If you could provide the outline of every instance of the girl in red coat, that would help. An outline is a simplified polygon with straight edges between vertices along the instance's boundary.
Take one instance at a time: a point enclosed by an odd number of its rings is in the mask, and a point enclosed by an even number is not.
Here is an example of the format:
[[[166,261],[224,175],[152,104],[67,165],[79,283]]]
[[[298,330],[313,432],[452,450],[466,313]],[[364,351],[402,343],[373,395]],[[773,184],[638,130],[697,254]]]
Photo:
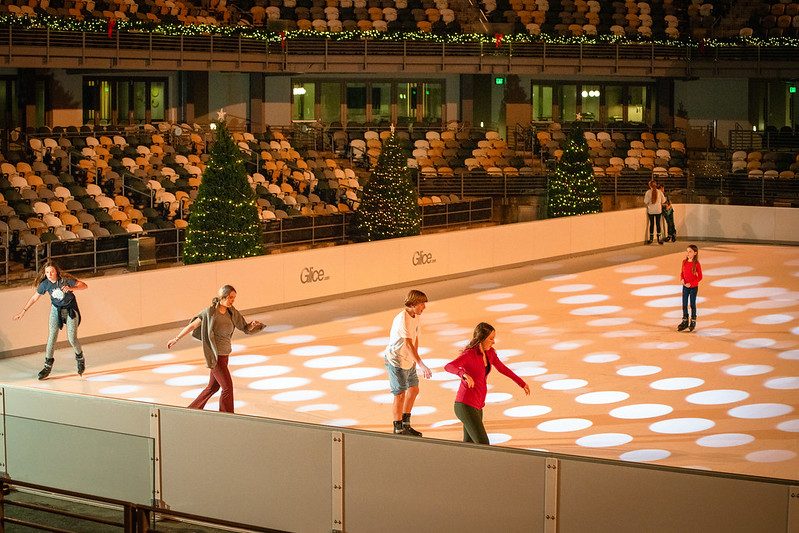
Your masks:
[[[493,348],[495,337],[495,330],[491,325],[481,322],[475,328],[472,339],[463,351],[460,356],[446,365],[445,369],[449,372],[459,376],[462,380],[456,396],[454,407],[455,414],[464,426],[463,441],[484,444],[489,444],[489,440],[482,420],[487,390],[487,377],[493,366],[501,373],[507,376],[523,389],[527,396],[530,392],[529,385],[501,362]]]
[[[682,322],[678,325],[677,330],[682,331],[688,328],[689,331],[694,331],[696,324],[696,301],[698,290],[698,285],[702,278],[702,271],[698,255],[698,246],[691,244],[686,248],[686,257],[682,263],[680,279],[683,285],[682,292],[682,305],[683,317]],[[691,313],[689,324],[688,305],[690,299]]]

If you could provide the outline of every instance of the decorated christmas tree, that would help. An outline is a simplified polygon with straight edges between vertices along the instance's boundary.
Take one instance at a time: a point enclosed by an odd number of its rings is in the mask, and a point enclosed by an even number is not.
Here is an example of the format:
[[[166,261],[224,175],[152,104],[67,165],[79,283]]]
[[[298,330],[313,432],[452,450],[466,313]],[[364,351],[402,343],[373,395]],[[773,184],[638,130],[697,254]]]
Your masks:
[[[548,179],[548,216],[551,218],[601,212],[602,208],[601,198],[594,175],[587,143],[581,129],[575,125],[571,130],[566,139],[561,158],[556,165],[554,174]]]
[[[353,217],[353,232],[356,238],[369,241],[416,235],[420,233],[421,217],[418,201],[418,195],[413,185],[407,165],[407,156],[393,134],[384,142],[381,154],[369,180],[364,187],[361,202]]]
[[[262,251],[260,222],[255,195],[248,181],[243,155],[221,120],[217,125],[215,141],[212,146],[209,160],[203,174],[197,197],[191,208],[183,257],[184,263],[190,264],[260,255]]]

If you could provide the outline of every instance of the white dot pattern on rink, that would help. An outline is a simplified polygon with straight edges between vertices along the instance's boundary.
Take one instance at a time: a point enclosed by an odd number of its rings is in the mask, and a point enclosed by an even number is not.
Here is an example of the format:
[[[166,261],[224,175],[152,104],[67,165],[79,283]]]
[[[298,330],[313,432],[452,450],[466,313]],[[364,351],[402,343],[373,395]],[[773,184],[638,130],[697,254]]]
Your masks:
[[[421,356],[433,370],[432,381],[419,376],[419,395],[412,413],[414,427],[431,437],[461,441],[463,430],[452,409],[461,380],[443,368],[468,341],[477,322],[486,321],[497,327],[496,348],[502,361],[530,385],[530,397],[494,367],[489,375],[484,420],[491,444],[632,461],[779,477],[799,470],[799,367],[799,270],[799,249],[791,247],[699,244],[705,279],[700,283],[696,331],[675,331],[682,317],[680,272],[685,246],[679,243],[660,256],[647,258],[625,252],[606,252],[585,271],[570,270],[571,259],[446,281],[462,288],[459,296],[439,297],[431,286],[427,308],[421,317]],[[277,310],[276,325],[257,335],[235,335],[234,353],[229,358],[238,413],[390,432],[392,395],[383,357],[393,316],[401,309],[401,296],[397,306],[362,315],[334,300],[301,308],[314,318],[299,328]],[[72,363],[59,349],[53,374],[73,374],[37,383],[34,371],[19,379],[7,360],[0,361],[0,377],[23,384],[73,392],[186,406],[209,382],[201,345],[184,340],[170,350],[141,334],[118,343],[115,352],[125,356],[103,360],[102,342],[86,346],[88,372],[78,380]],[[218,392],[205,409],[218,409]],[[273,319],[252,316],[269,324]]]

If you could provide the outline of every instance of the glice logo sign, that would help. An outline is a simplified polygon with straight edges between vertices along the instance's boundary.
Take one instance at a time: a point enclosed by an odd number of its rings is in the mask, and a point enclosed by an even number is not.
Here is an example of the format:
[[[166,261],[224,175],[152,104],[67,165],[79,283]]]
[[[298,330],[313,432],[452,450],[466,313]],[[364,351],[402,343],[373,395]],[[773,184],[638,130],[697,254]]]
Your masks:
[[[425,265],[437,262],[432,253],[419,250],[414,253],[412,259],[412,264],[415,266]]]
[[[306,267],[301,270],[300,275],[300,280],[302,284],[306,284],[311,283],[324,281],[330,279],[330,275],[325,275],[324,269],[312,267]]]

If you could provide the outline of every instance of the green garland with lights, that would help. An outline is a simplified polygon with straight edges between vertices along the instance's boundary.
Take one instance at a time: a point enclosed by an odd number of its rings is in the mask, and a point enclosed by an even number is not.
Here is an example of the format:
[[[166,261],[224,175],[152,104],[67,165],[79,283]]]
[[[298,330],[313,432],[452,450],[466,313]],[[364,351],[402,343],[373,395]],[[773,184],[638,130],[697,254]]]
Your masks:
[[[535,43],[558,45],[606,45],[610,44],[683,47],[711,49],[750,46],[792,48],[799,47],[799,37],[738,37],[727,39],[705,39],[700,42],[687,35],[678,40],[649,38],[641,36],[618,36],[610,34],[574,36],[551,35],[544,33],[537,35],[522,33],[503,35],[472,33],[440,34],[417,31],[409,32],[381,32],[376,30],[362,31],[321,32],[313,30],[303,30],[275,31],[243,25],[226,25],[157,23],[137,19],[115,20],[114,32],[152,33],[168,36],[208,36],[213,35],[253,39],[274,43],[286,43],[289,50],[291,41],[325,40],[334,41],[351,41],[426,42],[442,44],[485,44],[487,49],[494,49],[498,52],[508,53],[514,44]],[[0,15],[0,28],[44,29],[95,33],[107,33],[108,21],[104,18],[88,18],[83,20],[41,13],[32,18],[15,16],[8,14]]]
[[[383,148],[377,164],[364,188],[360,205],[354,215],[352,225],[354,235],[357,239],[369,241],[408,236],[419,235],[421,228],[421,215],[418,203],[418,195],[413,185],[407,165],[407,155],[393,134],[383,144]]]
[[[563,148],[563,153],[556,166],[554,174],[548,181],[548,216],[552,218],[602,212],[601,198],[592,167],[588,146],[585,138],[582,129],[575,125],[570,131]]]
[[[183,256],[184,263],[190,264],[254,256],[262,254],[260,221],[254,192],[248,181],[244,157],[223,122],[217,122],[216,139],[212,146],[209,160],[203,174],[196,201],[192,205],[189,219]]]

